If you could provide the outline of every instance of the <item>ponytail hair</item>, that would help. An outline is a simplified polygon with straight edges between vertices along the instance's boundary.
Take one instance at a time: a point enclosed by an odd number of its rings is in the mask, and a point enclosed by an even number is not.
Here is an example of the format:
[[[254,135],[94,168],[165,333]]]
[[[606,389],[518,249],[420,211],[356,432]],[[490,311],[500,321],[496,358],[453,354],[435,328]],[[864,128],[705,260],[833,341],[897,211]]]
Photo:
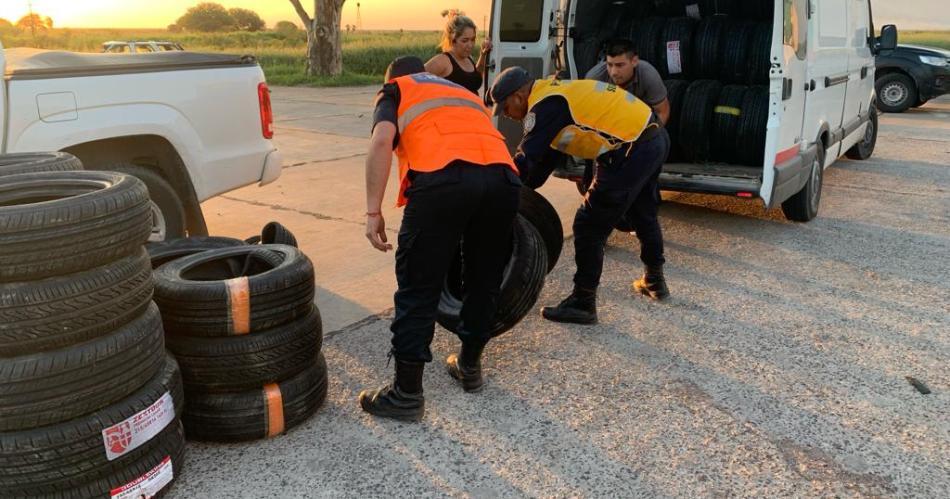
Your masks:
[[[464,12],[457,9],[448,9],[441,12],[442,17],[448,18],[441,37],[440,46],[443,52],[449,52],[455,40],[463,33],[466,28],[470,28],[474,31],[478,30],[473,20],[465,15]]]

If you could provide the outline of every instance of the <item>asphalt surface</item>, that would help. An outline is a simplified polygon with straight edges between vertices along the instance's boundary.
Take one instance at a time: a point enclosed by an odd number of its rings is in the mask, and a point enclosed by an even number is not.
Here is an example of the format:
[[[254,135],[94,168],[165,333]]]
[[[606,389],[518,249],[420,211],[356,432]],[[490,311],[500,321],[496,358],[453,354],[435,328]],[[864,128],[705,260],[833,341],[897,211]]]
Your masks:
[[[319,304],[328,323],[324,351],[330,366],[331,385],[326,405],[306,423],[274,439],[242,444],[190,443],[184,470],[168,497],[590,497],[823,496],[950,497],[950,102],[947,98],[901,115],[883,115],[875,157],[863,163],[841,159],[826,172],[820,216],[808,224],[786,222],[779,211],[765,212],[758,201],[665,192],[661,210],[672,299],[659,305],[630,293],[630,283],[639,273],[638,247],[631,235],[615,233],[609,243],[599,301],[600,324],[590,327],[552,324],[533,314],[489,346],[484,365],[490,385],[480,394],[464,394],[435,362],[424,376],[427,415],[420,425],[377,420],[361,412],[355,400],[359,390],[387,382],[388,321],[393,289],[392,254],[373,253],[362,234],[362,163],[371,109],[372,88],[327,90],[276,89],[277,137],[290,166],[276,185],[240,190],[204,204],[210,228],[220,235],[248,236],[271,218],[286,222],[316,263]],[[574,265],[570,240],[537,305],[554,304],[569,292]],[[552,180],[545,189],[568,223],[579,198],[569,184]],[[439,328],[432,350],[438,360],[457,349],[455,337]],[[398,210],[386,208],[391,229],[398,228]],[[925,396],[907,380],[910,376],[932,392]]]

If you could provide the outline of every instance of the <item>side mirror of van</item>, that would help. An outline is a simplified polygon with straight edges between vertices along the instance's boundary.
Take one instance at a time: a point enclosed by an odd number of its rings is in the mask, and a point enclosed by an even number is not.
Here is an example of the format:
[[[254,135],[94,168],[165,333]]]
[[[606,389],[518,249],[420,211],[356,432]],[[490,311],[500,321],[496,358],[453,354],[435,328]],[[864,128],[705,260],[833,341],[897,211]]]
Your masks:
[[[896,25],[889,24],[891,25],[883,25],[881,32],[881,36],[876,39],[876,47],[877,51],[888,50],[893,50],[897,48],[898,32]]]

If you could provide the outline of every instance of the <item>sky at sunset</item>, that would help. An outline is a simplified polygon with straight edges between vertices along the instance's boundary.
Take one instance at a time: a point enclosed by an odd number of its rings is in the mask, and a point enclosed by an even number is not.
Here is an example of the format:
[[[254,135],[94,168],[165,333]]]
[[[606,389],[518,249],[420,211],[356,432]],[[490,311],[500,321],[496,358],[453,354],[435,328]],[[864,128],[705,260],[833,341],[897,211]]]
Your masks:
[[[135,0],[33,0],[33,11],[53,18],[56,27],[163,28],[172,23],[191,6],[197,4],[200,0],[160,0],[155,2]],[[438,29],[441,25],[440,10],[451,7],[461,8],[481,26],[490,8],[491,0],[456,0],[445,2],[429,0],[360,0],[364,29]],[[876,24],[895,23],[906,29],[950,29],[950,0],[872,0]],[[299,21],[289,0],[219,0],[226,7],[244,7],[257,11],[270,26],[281,20]],[[13,21],[25,15],[28,8],[28,0],[0,0],[0,17]],[[347,0],[344,7],[343,24],[356,24],[357,0]],[[312,12],[313,0],[303,0],[303,4]]]

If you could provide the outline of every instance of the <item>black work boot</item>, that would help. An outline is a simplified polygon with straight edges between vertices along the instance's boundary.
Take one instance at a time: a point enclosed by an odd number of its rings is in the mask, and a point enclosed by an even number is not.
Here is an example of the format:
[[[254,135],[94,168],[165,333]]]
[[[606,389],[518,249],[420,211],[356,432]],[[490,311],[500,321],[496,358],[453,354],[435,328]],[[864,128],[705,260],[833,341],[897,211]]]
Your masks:
[[[647,267],[643,276],[633,283],[633,287],[634,291],[638,292],[655,300],[661,301],[667,299],[670,294],[664,276],[662,267]]]
[[[484,386],[484,381],[481,370],[481,357],[486,344],[473,342],[467,343],[463,342],[459,354],[451,354],[446,359],[446,368],[448,372],[452,377],[461,382],[463,389],[467,392],[479,392]]]
[[[556,307],[542,307],[542,317],[548,320],[565,323],[584,324],[594,324],[597,322],[596,305],[596,290],[586,290],[581,288],[575,287],[573,292]]]
[[[362,390],[359,395],[359,401],[363,410],[376,416],[390,418],[405,421],[420,421],[424,414],[424,400],[422,386],[422,378],[425,364],[421,362],[413,362],[401,361],[397,359],[395,364],[395,378],[393,383],[376,390]]]

